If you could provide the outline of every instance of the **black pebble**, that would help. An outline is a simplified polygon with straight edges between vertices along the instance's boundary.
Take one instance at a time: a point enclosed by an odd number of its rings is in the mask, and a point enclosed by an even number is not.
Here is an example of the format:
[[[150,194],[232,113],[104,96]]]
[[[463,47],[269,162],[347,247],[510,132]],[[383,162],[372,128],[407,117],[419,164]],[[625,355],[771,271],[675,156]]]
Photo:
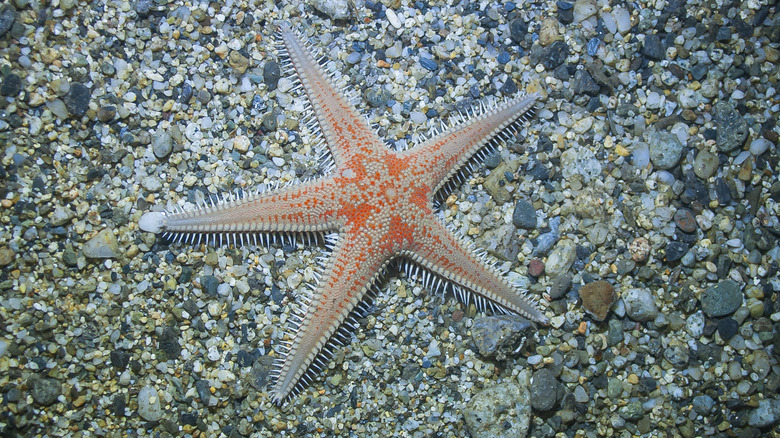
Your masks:
[[[732,318],[725,318],[717,322],[717,330],[722,339],[726,341],[730,340],[733,336],[737,333],[739,326],[738,322]]]
[[[643,52],[644,56],[653,60],[660,60],[665,58],[665,48],[664,48],[660,38],[657,34],[646,34],[643,48]]]
[[[686,244],[678,242],[670,242],[666,248],[666,260],[670,262],[678,261],[688,252],[689,248]]]
[[[269,92],[270,91],[276,90],[281,74],[280,66],[276,62],[272,61],[268,61],[264,66],[263,71],[263,79],[268,88]]]
[[[0,95],[5,96],[14,97],[20,93],[21,89],[21,79],[18,75],[11,73],[6,76],[3,80],[2,85],[0,85]]]
[[[69,113],[76,116],[83,116],[88,108],[89,103],[91,96],[91,90],[82,84],[78,83],[71,84],[69,92],[64,96],[64,102]]]
[[[568,45],[562,41],[556,41],[545,49],[542,61],[543,66],[548,70],[553,70],[563,63],[566,59],[568,57],[569,51]]]

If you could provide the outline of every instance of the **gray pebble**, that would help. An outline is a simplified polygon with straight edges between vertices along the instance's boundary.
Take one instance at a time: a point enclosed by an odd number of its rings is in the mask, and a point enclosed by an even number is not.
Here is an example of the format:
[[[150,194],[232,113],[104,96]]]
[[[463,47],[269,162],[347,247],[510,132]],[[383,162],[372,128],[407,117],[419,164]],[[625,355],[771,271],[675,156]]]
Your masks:
[[[549,293],[551,298],[554,300],[562,298],[570,289],[573,276],[569,273],[565,273],[554,278],[550,287]]]
[[[658,310],[655,304],[653,295],[649,290],[640,288],[632,288],[623,292],[622,298],[625,304],[627,315],[633,320],[642,322],[654,320],[657,315]]]
[[[145,386],[138,392],[138,414],[147,421],[159,421],[162,417],[163,413],[162,408],[162,404],[157,390],[151,386]]]
[[[498,315],[478,319],[474,324],[472,331],[472,338],[479,352],[483,356],[488,357],[495,356],[500,359],[515,350],[522,341],[529,333],[533,326],[528,320],[517,315]]]
[[[643,54],[648,58],[655,60],[660,60],[665,58],[665,48],[664,48],[660,38],[657,34],[647,34],[644,41],[643,48]]]
[[[560,241],[549,255],[545,268],[546,272],[551,276],[557,276],[566,273],[575,261],[576,257],[576,244],[568,239]]]
[[[34,375],[28,379],[27,384],[34,402],[39,405],[45,406],[49,406],[55,403],[62,391],[62,387],[60,382],[54,379],[41,377],[37,375]]]
[[[664,170],[670,169],[676,166],[682,156],[683,151],[683,147],[676,135],[670,133],[662,130],[653,130],[649,135],[648,139],[650,159],[654,167]]]
[[[120,256],[120,253],[117,240],[112,230],[108,229],[104,229],[85,243],[82,248],[84,255],[88,258],[98,259],[109,258],[116,258]]]
[[[729,102],[721,100],[714,105],[712,110],[717,133],[716,144],[719,150],[723,152],[729,152],[741,147],[744,144],[748,134],[748,126],[747,122],[736,110]]]
[[[521,199],[516,202],[512,217],[512,222],[516,227],[524,229],[535,229],[537,224],[536,210],[530,202]]]
[[[312,5],[319,11],[335,20],[344,20],[350,18],[351,14],[348,0],[315,0]]]
[[[632,401],[627,404],[619,409],[618,412],[621,418],[630,421],[635,421],[640,419],[644,416],[644,411],[640,402],[638,401]]]
[[[68,92],[63,99],[65,105],[69,113],[76,116],[83,116],[88,108],[91,95],[91,90],[82,84],[78,83],[72,83]]]
[[[707,289],[700,297],[702,309],[709,317],[716,317],[729,315],[735,311],[742,305],[743,295],[740,286],[734,281],[729,279],[720,282],[720,283]]]
[[[698,152],[694,160],[693,167],[695,175],[704,180],[706,180],[715,174],[719,165],[719,161],[717,156],[705,150]]]
[[[56,227],[64,225],[70,221],[76,214],[69,208],[65,206],[59,206],[54,209],[50,218],[50,222],[52,226]]]
[[[172,149],[172,138],[169,132],[165,130],[158,130],[152,138],[152,147],[154,155],[159,159],[162,159],[166,157],[171,153]]]
[[[531,404],[535,410],[544,412],[552,410],[556,405],[559,399],[562,397],[564,389],[562,384],[557,380],[552,372],[548,368],[537,370],[533,375],[530,389],[531,397]]]
[[[530,420],[531,408],[528,403],[529,397],[528,389],[512,382],[505,382],[483,390],[474,396],[463,411],[464,420],[472,438],[502,438],[517,437],[521,438],[526,436]]]
[[[15,10],[11,5],[6,3],[0,9],[0,37],[9,31],[12,27],[17,17],[17,14]]]
[[[758,428],[767,427],[776,424],[780,419],[780,399],[764,399],[760,400],[757,408],[750,412],[748,419],[748,424],[753,427],[760,427]]]

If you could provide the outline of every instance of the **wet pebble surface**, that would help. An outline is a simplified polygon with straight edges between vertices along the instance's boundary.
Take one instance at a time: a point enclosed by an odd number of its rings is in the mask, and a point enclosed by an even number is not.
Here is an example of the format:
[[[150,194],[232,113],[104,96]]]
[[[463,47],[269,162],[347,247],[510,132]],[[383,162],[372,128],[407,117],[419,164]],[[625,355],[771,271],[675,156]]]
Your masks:
[[[778,60],[780,17],[767,2],[623,2],[590,0],[487,4],[317,0],[311,4],[151,2],[32,2],[17,0],[0,5],[0,180],[0,318],[1,434],[23,436],[483,436],[657,436],[768,436],[780,425],[780,284],[778,279],[780,224]],[[153,208],[192,207],[212,195],[320,176],[316,135],[301,123],[306,109],[275,47],[274,22],[285,18],[303,33],[381,136],[404,147],[475,105],[526,92],[541,93],[535,116],[522,123],[483,165],[477,164],[444,195],[438,216],[506,272],[507,280],[541,300],[550,324],[531,327],[516,321],[498,328],[473,304],[430,293],[417,281],[391,270],[380,284],[380,293],[346,347],[338,347],[320,375],[281,410],[268,399],[271,366],[293,306],[308,283],[316,282],[315,266],[328,249],[303,243],[239,248],[176,244],[137,230],[138,217]],[[491,355],[480,352],[499,333],[508,342]]]

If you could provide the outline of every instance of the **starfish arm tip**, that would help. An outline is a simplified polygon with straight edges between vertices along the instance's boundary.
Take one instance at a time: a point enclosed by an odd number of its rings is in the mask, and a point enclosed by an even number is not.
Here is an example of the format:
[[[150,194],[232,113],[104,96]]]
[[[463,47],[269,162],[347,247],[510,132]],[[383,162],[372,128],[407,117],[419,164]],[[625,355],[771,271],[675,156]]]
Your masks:
[[[166,222],[166,216],[164,212],[147,212],[140,218],[138,224],[140,229],[146,232],[156,234],[160,232],[164,227]]]

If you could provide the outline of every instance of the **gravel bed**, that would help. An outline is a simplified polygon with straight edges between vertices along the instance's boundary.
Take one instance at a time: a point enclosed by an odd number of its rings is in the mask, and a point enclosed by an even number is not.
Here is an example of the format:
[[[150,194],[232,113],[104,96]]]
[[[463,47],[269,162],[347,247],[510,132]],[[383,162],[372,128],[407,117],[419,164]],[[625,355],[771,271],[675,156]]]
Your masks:
[[[442,2],[316,0],[306,3],[228,1],[217,3],[152,0],[94,2],[12,0],[0,6],[0,428],[3,436],[503,436],[770,436],[780,425],[780,252],[779,57],[780,17],[773,2],[647,1]],[[392,271],[349,345],[339,348],[323,375],[281,409],[269,401],[268,371],[297,295],[314,276],[325,247],[288,243],[264,248],[177,245],[138,230],[137,218],[154,207],[191,206],[211,196],[321,175],[313,134],[297,122],[305,106],[280,67],[273,32],[281,18],[303,32],[384,139],[401,147],[411,146],[434,126],[477,104],[532,91],[542,94],[536,116],[443,199],[440,218],[509,271],[510,278],[543,299],[550,325],[534,327],[510,317],[494,318],[450,297],[428,293],[417,280]]]

